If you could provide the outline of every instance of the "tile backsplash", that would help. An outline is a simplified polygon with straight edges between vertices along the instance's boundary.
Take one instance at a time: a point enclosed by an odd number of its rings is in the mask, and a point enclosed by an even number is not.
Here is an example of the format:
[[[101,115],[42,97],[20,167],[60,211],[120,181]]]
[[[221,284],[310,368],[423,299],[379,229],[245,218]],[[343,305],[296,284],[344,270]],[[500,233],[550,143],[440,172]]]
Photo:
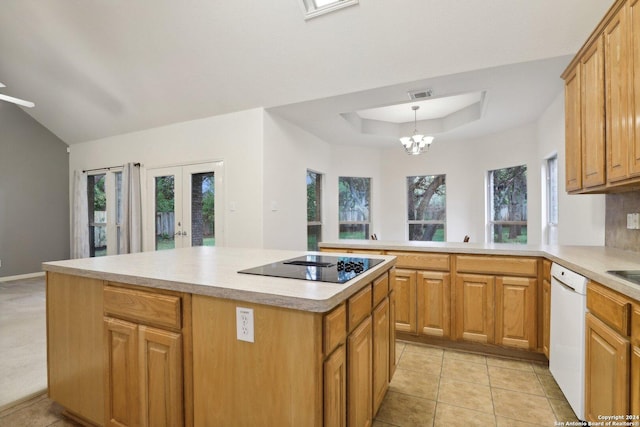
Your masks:
[[[605,246],[640,252],[640,230],[630,230],[626,228],[627,224],[627,214],[632,213],[640,213],[640,191],[635,191],[631,192],[606,194],[605,242]]]

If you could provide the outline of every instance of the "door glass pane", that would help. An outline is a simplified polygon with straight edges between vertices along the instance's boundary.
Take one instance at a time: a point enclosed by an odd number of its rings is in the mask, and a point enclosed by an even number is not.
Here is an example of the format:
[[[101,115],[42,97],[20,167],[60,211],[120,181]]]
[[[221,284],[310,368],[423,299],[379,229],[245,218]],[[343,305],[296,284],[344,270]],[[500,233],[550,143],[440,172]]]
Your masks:
[[[191,215],[191,242],[192,246],[215,246],[215,193],[214,172],[201,173],[192,174]]]
[[[155,199],[156,203],[155,222],[155,249],[158,250],[175,248],[175,180],[173,175],[155,177]]]
[[[106,205],[105,182],[106,174],[99,174],[97,175],[90,175],[87,177],[88,181],[88,194],[89,228],[89,244],[91,257],[100,256],[105,256],[107,252],[107,245],[106,226],[107,218]]]
[[[409,232],[410,240],[421,241],[444,241],[444,224],[409,224]]]
[[[369,224],[339,224],[339,239],[368,239],[369,233]]]

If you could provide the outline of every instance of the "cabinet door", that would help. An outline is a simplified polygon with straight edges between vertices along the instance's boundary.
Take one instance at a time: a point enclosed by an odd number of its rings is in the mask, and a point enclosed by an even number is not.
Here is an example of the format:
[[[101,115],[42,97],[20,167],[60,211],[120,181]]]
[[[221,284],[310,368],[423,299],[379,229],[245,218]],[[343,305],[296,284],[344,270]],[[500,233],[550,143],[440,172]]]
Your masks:
[[[105,371],[105,400],[106,426],[140,426],[140,414],[141,416],[138,376],[138,328],[136,324],[117,319],[105,317],[104,322],[105,346],[105,360],[107,364]]]
[[[545,279],[542,283],[542,342],[542,346],[543,352],[548,360],[549,356],[550,336],[550,314],[551,292],[551,286],[549,281]]]
[[[623,5],[604,30],[604,38],[605,67],[606,83],[606,145],[607,167],[606,173],[608,182],[614,182],[627,178],[629,173],[630,127],[632,123],[630,113],[629,85],[628,51],[627,6]]]
[[[396,299],[396,328],[398,331],[415,333],[417,331],[416,312],[416,272],[411,270],[396,269],[396,279],[395,283]]]
[[[634,345],[631,352],[631,374],[630,409],[630,413],[636,415],[640,415],[640,347]]]
[[[585,416],[588,421],[599,421],[598,416],[604,414],[629,414],[629,352],[630,346],[629,341],[618,334],[590,313],[586,314],[586,332],[585,387],[586,391],[585,398]]]
[[[631,114],[632,119],[640,116],[640,0],[630,0],[628,8],[628,22],[630,46],[629,68],[632,74],[631,79],[631,84],[633,93],[632,100],[633,98]],[[636,176],[640,174],[640,120],[634,119],[631,123],[632,138],[629,147],[629,175]]]
[[[386,298],[373,310],[373,414],[377,413],[386,393],[389,382],[389,360],[390,354],[389,347],[391,344],[389,340],[390,332],[389,300]]]
[[[493,276],[489,276],[469,274],[458,274],[456,281],[456,338],[471,341],[485,343],[494,343],[494,301],[495,281]]]
[[[340,345],[324,363],[324,426],[329,427],[346,427],[346,353],[344,345]]]
[[[578,63],[565,80],[565,142],[566,192],[576,191],[582,189],[582,140],[581,115],[581,90],[580,67]]]
[[[584,188],[595,187],[605,184],[605,110],[604,91],[603,36],[599,36],[587,50],[581,60],[581,84],[582,106],[581,115],[582,137],[582,159],[583,171],[582,183]]]
[[[395,372],[396,366],[396,299],[396,294],[395,290],[392,290],[389,295],[389,303],[390,333],[389,366],[389,381],[391,381]]]
[[[447,338],[451,338],[451,299],[450,276],[449,272],[430,272],[425,271],[417,273],[417,317],[418,333],[422,334]]]
[[[372,321],[370,316],[360,324],[348,338],[348,348],[347,355],[348,359],[347,404],[348,426],[368,427],[372,426],[373,412],[372,363]]]
[[[48,387],[49,397],[73,413],[95,424],[103,424],[105,404],[103,374],[104,376],[103,315],[103,281],[57,273],[47,272],[46,296],[47,340],[49,344],[47,351]]]
[[[178,427],[184,425],[182,383],[182,360],[181,353],[182,341],[181,334],[144,326],[139,326],[139,381],[141,393],[141,426],[174,426]]]
[[[496,277],[496,305],[495,309],[496,323],[496,344],[525,349],[535,350],[537,343],[536,335],[537,335],[535,310],[536,306],[536,287],[537,279],[533,278],[513,277]]]

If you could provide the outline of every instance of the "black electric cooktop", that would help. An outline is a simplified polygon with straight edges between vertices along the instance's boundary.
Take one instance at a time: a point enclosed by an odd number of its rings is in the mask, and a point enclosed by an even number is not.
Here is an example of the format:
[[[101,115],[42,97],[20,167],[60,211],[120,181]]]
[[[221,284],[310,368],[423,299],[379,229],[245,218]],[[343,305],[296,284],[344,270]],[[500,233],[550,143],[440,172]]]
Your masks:
[[[345,257],[321,255],[306,255],[290,259],[239,271],[239,273],[286,278],[311,281],[329,282],[342,284],[352,279],[385,260],[360,257]]]

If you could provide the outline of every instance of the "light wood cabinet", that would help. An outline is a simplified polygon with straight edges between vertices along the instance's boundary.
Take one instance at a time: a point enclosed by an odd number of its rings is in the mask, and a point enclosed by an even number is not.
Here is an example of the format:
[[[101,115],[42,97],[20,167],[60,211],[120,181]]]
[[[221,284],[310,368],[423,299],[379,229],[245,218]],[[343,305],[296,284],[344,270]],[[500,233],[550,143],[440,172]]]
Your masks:
[[[542,348],[543,352],[547,358],[549,358],[550,338],[550,320],[551,314],[550,310],[551,304],[551,286],[550,281],[545,278],[542,282]]]
[[[572,69],[568,70],[565,76],[565,143],[566,191],[571,192],[582,190],[582,154],[581,103],[581,86],[580,67],[577,63]]]
[[[495,309],[496,323],[496,335],[495,340],[496,344],[531,350],[535,350],[536,336],[536,320],[535,308],[537,279],[533,278],[513,277],[496,277],[496,305]]]
[[[346,416],[347,412],[346,405],[346,385],[347,381],[346,376],[346,353],[344,345],[340,345],[324,362],[324,425],[334,427],[346,427]]]
[[[348,337],[347,362],[347,392],[348,426],[356,426],[371,427],[373,418],[373,381],[372,374],[373,370],[372,343],[372,322],[371,317],[367,317]]]
[[[389,326],[390,332],[390,341],[389,364],[389,379],[392,379],[396,369],[396,301],[396,292],[392,289],[389,295],[389,316],[390,322]]]
[[[625,4],[613,17],[604,30],[604,55],[606,92],[606,148],[607,168],[606,172],[607,180],[610,183],[628,178],[629,174],[629,157],[632,120],[630,116],[630,75],[628,65],[630,57],[628,50],[628,42],[627,16],[628,8]]]
[[[372,315],[373,325],[373,414],[377,413],[386,393],[389,382],[390,346],[392,344],[390,340],[390,322],[389,299],[385,298],[374,310]]]
[[[416,305],[416,272],[412,270],[396,269],[395,289],[396,301],[395,323],[397,331],[413,333],[417,332]]]
[[[631,139],[629,145],[629,173],[630,177],[638,177],[640,174],[640,120],[635,120],[635,118],[640,116],[640,2],[637,0],[629,0],[628,7],[627,17],[629,37],[629,51],[630,57],[628,61],[628,65],[630,72],[631,97],[632,101],[630,114],[631,118]]]
[[[590,313],[587,313],[586,322],[586,355],[585,366],[586,382],[585,387],[586,391],[585,414],[588,421],[599,421],[598,416],[604,414],[629,414],[629,340],[617,333],[596,317]]]
[[[103,281],[57,273],[47,272],[46,296],[47,318],[47,340],[48,378],[48,394],[50,399],[57,402],[73,415],[96,425],[103,425],[105,401],[103,377],[104,372],[103,351]]]
[[[185,424],[182,343],[182,303],[186,297],[123,288],[109,284],[104,287],[104,351],[105,369],[104,375],[105,393],[105,426],[181,426]]]
[[[495,278],[491,276],[472,274],[458,274],[456,280],[456,324],[457,330],[456,337],[459,339],[483,343],[494,343],[495,325],[494,306]]]
[[[417,330],[420,334],[440,337],[445,338],[451,338],[451,276],[449,272],[429,271],[421,271],[417,273]]]

